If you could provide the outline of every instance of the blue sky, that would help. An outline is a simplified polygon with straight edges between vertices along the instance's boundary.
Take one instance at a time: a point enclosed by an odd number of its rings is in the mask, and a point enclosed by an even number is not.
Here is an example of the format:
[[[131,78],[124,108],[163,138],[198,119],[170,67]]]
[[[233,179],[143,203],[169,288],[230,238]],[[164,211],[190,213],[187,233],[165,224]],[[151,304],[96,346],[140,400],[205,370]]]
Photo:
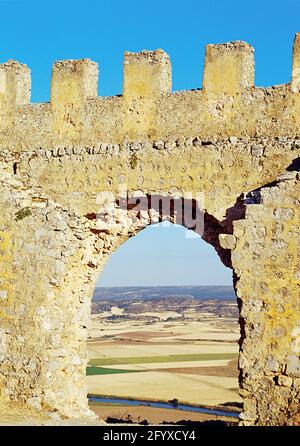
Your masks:
[[[99,95],[108,96],[122,93],[123,54],[125,50],[133,51],[162,48],[171,56],[173,76],[173,90],[201,88],[205,45],[209,43],[220,43],[232,40],[245,40],[255,47],[256,85],[265,86],[289,82],[291,75],[292,45],[295,32],[300,31],[300,0],[181,0],[155,0],[61,1],[0,0],[0,63],[12,58],[26,64],[32,69],[32,101],[37,102],[49,101],[51,69],[54,60],[88,57],[97,62],[100,68]],[[113,255],[99,283],[105,285],[166,284],[231,284],[231,272],[222,265],[211,247],[200,240],[185,238],[183,228],[158,229],[150,227],[128,241]]]
[[[231,270],[223,266],[212,246],[203,241],[200,236],[180,226],[166,223],[151,225],[128,240],[113,253],[98,281],[98,286],[153,285],[232,285],[232,274]]]
[[[100,64],[99,95],[121,94],[122,90],[122,77],[123,55],[124,50],[135,51],[150,49],[163,48],[171,57],[173,69],[173,90],[196,88],[201,87],[205,44],[218,43],[234,40],[246,40],[255,47],[256,70],[256,85],[269,85],[289,82],[291,74],[291,58],[292,42],[296,31],[300,31],[300,0],[294,0],[146,0],[87,0],[83,1],[57,0],[0,0],[0,63],[12,58],[27,64],[32,70],[32,99],[36,102],[49,100],[50,79],[52,62],[59,59],[88,57]]]

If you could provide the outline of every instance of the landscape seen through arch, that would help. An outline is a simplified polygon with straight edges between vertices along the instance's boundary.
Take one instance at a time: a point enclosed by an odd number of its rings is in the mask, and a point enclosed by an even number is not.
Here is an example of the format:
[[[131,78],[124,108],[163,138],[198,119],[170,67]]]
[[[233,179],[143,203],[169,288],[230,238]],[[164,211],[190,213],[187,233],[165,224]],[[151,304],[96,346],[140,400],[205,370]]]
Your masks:
[[[243,403],[238,391],[238,370],[237,365],[239,330],[236,297],[232,286],[231,271],[222,264],[213,248],[192,232],[180,226],[166,223],[152,225],[127,241],[113,254],[97,282],[92,305],[92,324],[89,332],[88,347],[89,363],[87,369],[87,380],[91,409],[103,419],[111,423],[129,422],[145,424],[178,423],[236,423]]]

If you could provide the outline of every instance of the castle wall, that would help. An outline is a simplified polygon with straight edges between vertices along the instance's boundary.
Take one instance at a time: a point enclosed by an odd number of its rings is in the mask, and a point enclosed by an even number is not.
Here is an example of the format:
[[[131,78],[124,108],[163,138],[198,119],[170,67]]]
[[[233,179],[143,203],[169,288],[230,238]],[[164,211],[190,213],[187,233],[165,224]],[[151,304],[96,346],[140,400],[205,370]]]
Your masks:
[[[111,253],[124,241],[150,224],[157,210],[147,202],[138,216],[133,208],[123,210],[116,203],[124,186],[131,197],[162,196],[197,200],[204,215],[203,239],[212,244],[225,265],[232,268],[240,313],[240,387],[245,403],[240,423],[266,425],[299,423],[299,268],[299,166],[300,144],[300,37],[297,33],[294,44],[291,84],[267,88],[254,87],[254,48],[243,42],[207,46],[202,90],[171,93],[171,67],[169,57],[161,50],[125,54],[123,96],[108,98],[97,98],[97,64],[88,60],[56,62],[53,67],[50,104],[30,104],[30,73],[26,66],[11,61],[0,66],[0,207],[0,272],[0,407],[9,412],[11,405],[18,404],[52,416],[91,417],[87,404],[85,378],[87,333],[90,316],[90,303],[96,279]]]

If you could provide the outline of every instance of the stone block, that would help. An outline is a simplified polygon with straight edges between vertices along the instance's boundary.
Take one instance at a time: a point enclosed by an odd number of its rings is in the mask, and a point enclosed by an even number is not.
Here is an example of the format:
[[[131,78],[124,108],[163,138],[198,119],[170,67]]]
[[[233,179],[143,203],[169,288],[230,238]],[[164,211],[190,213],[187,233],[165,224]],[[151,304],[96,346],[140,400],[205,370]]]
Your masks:
[[[123,93],[125,100],[129,100],[132,98],[146,98],[151,99],[163,94],[171,92],[171,65],[169,57],[164,51],[159,49],[155,51],[144,51],[137,53],[126,52],[124,56],[124,70]]]
[[[234,94],[254,85],[254,49],[248,44],[241,41],[237,41],[218,45],[207,45],[206,49],[203,82],[203,89],[205,92]]]

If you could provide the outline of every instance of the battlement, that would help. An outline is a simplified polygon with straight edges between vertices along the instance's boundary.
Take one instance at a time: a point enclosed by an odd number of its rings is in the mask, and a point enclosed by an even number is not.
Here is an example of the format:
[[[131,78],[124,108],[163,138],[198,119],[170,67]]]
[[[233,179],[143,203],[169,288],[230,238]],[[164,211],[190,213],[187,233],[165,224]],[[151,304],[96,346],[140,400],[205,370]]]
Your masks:
[[[254,51],[253,47],[246,43],[241,41],[237,41],[224,44],[216,45],[207,45],[206,50],[203,83],[203,89],[208,92],[222,93],[229,93],[233,94],[254,86]]]
[[[155,96],[171,92],[172,85],[171,72],[171,65],[169,57],[164,51],[159,49],[155,51],[143,51],[139,53],[135,53],[125,52],[124,59],[124,72],[123,95],[126,100],[130,100],[132,98],[153,98],[153,94]]]
[[[21,151],[28,147],[44,147],[63,145],[93,144],[103,141],[117,143],[158,139],[167,139],[171,135],[176,137],[195,136],[205,137],[218,136],[279,136],[300,134],[300,34],[297,33],[294,41],[291,80],[290,84],[267,88],[254,87],[254,49],[247,43],[240,41],[206,46],[202,89],[190,91],[171,92],[172,78],[170,57],[162,50],[134,53],[126,52],[124,58],[123,96],[117,97],[97,97],[98,65],[88,59],[59,61],[53,64],[50,103],[30,104],[31,79],[30,70],[24,65],[12,60],[0,65],[0,149],[12,149]]]
[[[300,33],[297,33],[295,37],[293,49],[293,55],[292,76],[292,83],[291,85],[293,94],[294,93],[299,93],[300,91]]]
[[[7,107],[16,107],[20,105],[28,104],[30,102],[31,84],[31,80],[30,71],[26,65],[17,62],[10,60],[4,64],[0,64],[0,108]]]
[[[94,62],[88,59],[83,59],[79,60],[74,60],[58,61],[54,63],[52,69],[51,92],[51,97],[50,101],[53,108],[63,105],[70,104],[79,104],[87,99],[97,97],[98,89],[98,65]]]

